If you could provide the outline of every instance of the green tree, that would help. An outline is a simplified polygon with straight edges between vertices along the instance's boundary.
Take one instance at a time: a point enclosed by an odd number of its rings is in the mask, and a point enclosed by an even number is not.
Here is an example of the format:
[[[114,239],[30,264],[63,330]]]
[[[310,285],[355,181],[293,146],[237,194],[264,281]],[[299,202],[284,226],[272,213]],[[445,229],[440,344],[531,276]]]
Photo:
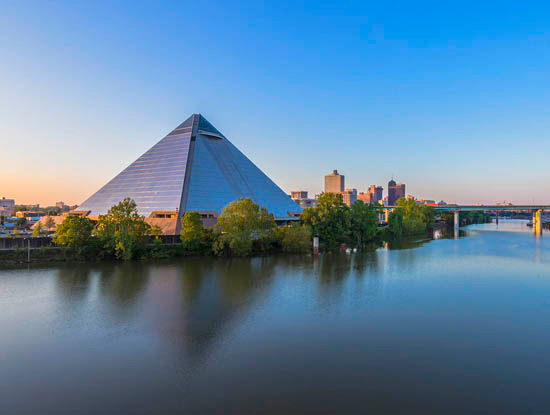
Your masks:
[[[50,229],[55,226],[55,221],[52,217],[48,215],[45,219],[44,221],[44,225],[47,229],[48,231],[52,230]]]
[[[398,238],[402,236],[403,232],[403,216],[401,211],[395,209],[389,214],[388,223],[388,229],[390,233],[393,237]]]
[[[273,216],[264,207],[260,207],[249,198],[241,198],[236,201],[230,203],[223,209],[221,214],[218,219],[215,229],[218,234],[216,240],[213,245],[214,252],[219,255],[227,255],[244,256],[249,255],[252,251],[253,247],[260,251],[265,251],[275,242],[275,235],[274,230],[276,226]]]
[[[180,236],[181,240],[185,243],[191,244],[198,243],[203,236],[204,228],[199,212],[189,211],[184,214],[181,220],[181,227]]]
[[[91,242],[93,225],[87,218],[81,216],[69,215],[64,219],[62,223],[57,226],[53,239],[54,243],[60,246],[67,246],[81,249]]]
[[[38,221],[34,226],[34,228],[32,232],[32,236],[35,237],[39,237],[41,234],[42,229],[42,225],[40,221]]]
[[[276,229],[277,236],[281,244],[282,251],[289,253],[306,253],[311,251],[312,247],[312,237],[311,228],[306,225],[295,223],[280,227]]]
[[[96,235],[108,253],[114,253],[117,258],[126,260],[134,257],[138,249],[145,247],[146,235],[151,234],[151,227],[145,222],[144,217],[138,214],[135,201],[130,198],[126,198],[110,208],[107,214],[99,216],[98,222],[95,231]]]
[[[161,227],[156,224],[152,224],[150,228],[150,235],[157,237],[154,239],[157,240],[160,238],[157,238],[163,234]]]
[[[25,217],[21,217],[16,220],[15,225],[19,227],[23,227],[26,226],[27,223],[27,219]]]
[[[205,252],[212,249],[212,241],[213,235],[212,230],[204,227],[199,213],[190,211],[185,213],[181,220],[181,225],[180,238],[185,248],[190,251],[199,252]]]
[[[350,220],[350,215],[348,206],[343,203],[343,199],[341,194],[327,193],[323,193],[319,196],[317,207],[304,209],[301,216],[301,222],[312,227],[313,235],[318,236],[322,245],[328,250],[335,250],[339,248],[340,244],[349,242],[349,237],[351,225]]]
[[[398,222],[401,222],[401,230],[403,234],[408,235],[420,234],[426,231],[427,227],[432,224],[435,214],[433,208],[425,205],[420,205],[411,199],[399,198],[395,204],[396,208],[392,212],[389,217],[394,216],[394,229],[390,228],[391,233],[395,236],[399,226]],[[400,220],[396,218],[400,216]]]
[[[350,211],[350,242],[357,245],[358,249],[373,239],[376,235],[378,222],[378,212],[375,206],[370,204],[366,204],[359,200],[352,204]]]

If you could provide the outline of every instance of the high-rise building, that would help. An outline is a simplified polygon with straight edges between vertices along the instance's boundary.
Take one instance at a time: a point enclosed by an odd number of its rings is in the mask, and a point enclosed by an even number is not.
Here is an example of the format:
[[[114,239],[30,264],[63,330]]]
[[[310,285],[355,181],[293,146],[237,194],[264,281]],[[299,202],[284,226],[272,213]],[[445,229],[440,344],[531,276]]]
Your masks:
[[[106,214],[109,209],[128,196],[136,202],[138,212],[141,216],[177,221],[177,226],[182,215],[188,211],[198,211],[203,220],[214,221],[227,204],[240,198],[249,198],[259,205],[264,207],[279,220],[286,220],[301,211],[300,207],[242,153],[221,133],[200,114],[195,113],[79,206],[77,211],[86,212],[90,217]],[[176,217],[166,219],[167,215]],[[176,234],[180,231],[174,227]]]
[[[375,203],[381,201],[383,198],[383,187],[381,186],[371,185],[368,190],[368,192],[371,196],[371,203]]]
[[[359,192],[357,195],[357,200],[359,200],[365,203],[371,203],[371,195],[367,192],[368,193],[363,192]]]
[[[365,203],[378,203],[382,201],[383,195],[383,187],[374,185],[371,185],[367,190],[365,193],[361,192],[358,194],[357,199],[362,201]]]
[[[344,191],[344,186],[345,180],[344,176],[339,174],[337,170],[333,170],[333,172],[325,176],[325,185],[324,189],[325,193],[340,193]]]
[[[351,206],[357,199],[358,195],[357,194],[357,189],[344,189],[343,193],[342,191],[341,193],[343,197],[343,201],[347,206]]]
[[[404,198],[405,196],[405,184],[397,183],[396,183],[393,179],[388,182],[388,205],[390,206],[394,206],[396,201],[400,198]]]

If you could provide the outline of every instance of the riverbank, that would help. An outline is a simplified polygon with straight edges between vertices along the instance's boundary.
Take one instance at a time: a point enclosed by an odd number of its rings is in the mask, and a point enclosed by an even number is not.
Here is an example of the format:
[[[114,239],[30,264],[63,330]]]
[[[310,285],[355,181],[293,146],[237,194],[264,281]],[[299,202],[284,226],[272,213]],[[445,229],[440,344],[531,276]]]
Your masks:
[[[88,247],[84,249],[76,249],[68,247],[46,246],[38,248],[26,248],[6,249],[0,250],[0,269],[6,268],[19,267],[23,265],[32,264],[34,265],[64,263],[94,263],[111,260],[116,261],[116,258],[104,255],[94,247]],[[182,243],[177,244],[153,244],[143,248],[139,260],[145,260],[166,259],[175,257],[192,256],[204,256],[204,253],[186,250]]]

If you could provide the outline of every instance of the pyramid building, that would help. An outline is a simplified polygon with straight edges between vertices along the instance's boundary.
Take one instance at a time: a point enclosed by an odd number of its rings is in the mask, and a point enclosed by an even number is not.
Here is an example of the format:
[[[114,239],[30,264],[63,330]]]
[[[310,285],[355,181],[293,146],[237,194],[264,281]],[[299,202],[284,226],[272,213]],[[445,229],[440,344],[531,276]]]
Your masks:
[[[78,211],[88,211],[91,218],[106,214],[109,209],[126,197],[132,198],[136,203],[139,214],[148,217],[174,217],[178,219],[187,211],[198,211],[203,218],[215,219],[227,204],[242,197],[250,198],[259,205],[265,207],[275,216],[276,220],[287,220],[294,217],[301,209],[266,175],[200,114],[194,114],[185,121],[85,201],[78,207]]]

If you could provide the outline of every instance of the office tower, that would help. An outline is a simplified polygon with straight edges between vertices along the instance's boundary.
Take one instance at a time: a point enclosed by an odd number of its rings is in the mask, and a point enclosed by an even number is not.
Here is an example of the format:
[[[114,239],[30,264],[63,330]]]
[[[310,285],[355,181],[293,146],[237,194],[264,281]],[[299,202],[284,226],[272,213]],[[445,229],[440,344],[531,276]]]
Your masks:
[[[333,172],[325,176],[325,184],[324,191],[327,193],[340,193],[344,191],[344,183],[345,179],[344,176],[339,174],[337,170],[333,170]]]

